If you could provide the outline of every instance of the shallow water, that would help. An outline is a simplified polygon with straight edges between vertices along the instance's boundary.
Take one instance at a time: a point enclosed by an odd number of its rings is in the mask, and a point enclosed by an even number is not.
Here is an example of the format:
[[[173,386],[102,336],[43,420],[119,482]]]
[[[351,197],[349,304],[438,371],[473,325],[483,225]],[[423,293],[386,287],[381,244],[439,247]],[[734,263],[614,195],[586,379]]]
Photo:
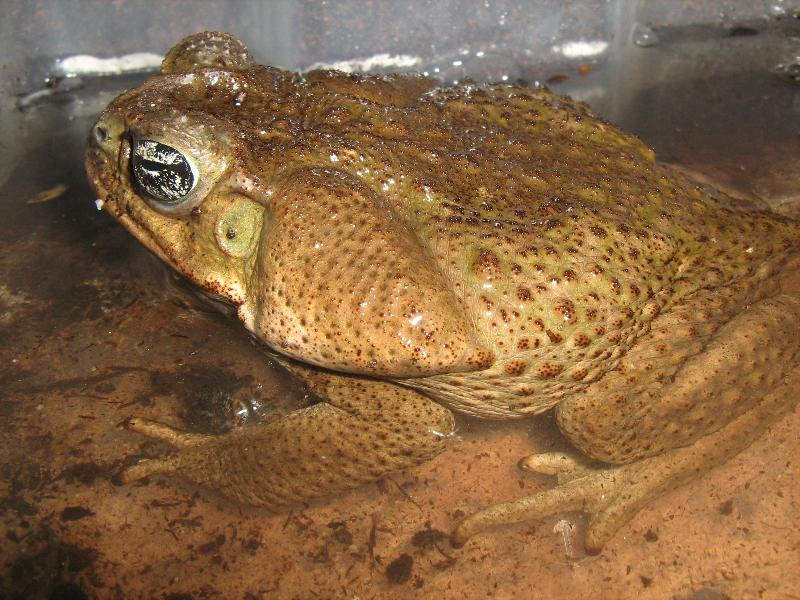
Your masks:
[[[83,141],[99,110],[129,81],[102,81],[0,115],[3,151],[0,163],[0,437],[0,589],[17,598],[78,597],[267,597],[330,598],[407,597],[414,593],[442,597],[649,597],[656,598],[789,597],[800,588],[800,532],[795,525],[800,512],[800,413],[796,409],[741,455],[705,477],[654,502],[618,534],[598,557],[585,556],[581,549],[583,518],[572,513],[484,534],[456,551],[445,537],[460,516],[495,500],[514,498],[552,485],[548,478],[521,473],[515,465],[524,454],[566,447],[548,416],[504,425],[460,419],[459,436],[445,453],[428,464],[338,497],[279,514],[239,507],[177,479],[154,478],[128,486],[116,486],[112,476],[133,457],[163,455],[167,447],[125,431],[121,425],[131,414],[205,430],[222,428],[217,407],[259,404],[285,409],[303,402],[303,393],[232,321],[194,296],[105,214],[97,211],[82,169]],[[665,59],[696,51],[686,40],[663,44],[642,59],[626,81],[635,88],[625,103],[603,94],[596,102],[604,114],[645,138],[661,155],[740,195],[754,194],[779,209],[792,213],[800,190],[800,86],[774,71],[775,58],[755,60],[751,72],[731,74],[685,70],[660,89],[640,87],[643,73],[655,68],[678,70]],[[553,74],[554,87],[585,93]],[[563,520],[576,528],[571,535],[553,529]]]

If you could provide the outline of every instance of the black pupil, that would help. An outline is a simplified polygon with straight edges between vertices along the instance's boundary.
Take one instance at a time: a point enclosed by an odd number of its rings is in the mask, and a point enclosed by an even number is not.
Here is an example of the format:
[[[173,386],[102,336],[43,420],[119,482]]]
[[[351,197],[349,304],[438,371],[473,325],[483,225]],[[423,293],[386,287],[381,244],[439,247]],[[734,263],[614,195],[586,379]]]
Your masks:
[[[139,186],[150,196],[166,204],[179,204],[191,191],[195,182],[195,177],[189,162],[183,154],[170,146],[151,140],[135,140],[132,162],[132,166],[135,178]]]

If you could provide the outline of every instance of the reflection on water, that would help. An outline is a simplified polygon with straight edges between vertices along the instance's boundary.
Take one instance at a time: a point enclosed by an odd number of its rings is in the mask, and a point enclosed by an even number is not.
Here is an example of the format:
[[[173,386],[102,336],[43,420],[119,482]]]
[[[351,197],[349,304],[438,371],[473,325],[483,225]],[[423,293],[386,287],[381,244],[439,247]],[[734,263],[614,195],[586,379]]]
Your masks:
[[[82,170],[83,141],[97,113],[127,82],[99,82],[1,116],[2,158],[0,169],[0,385],[0,589],[14,590],[19,598],[74,597],[145,597],[190,594],[194,597],[306,597],[403,597],[416,593],[446,597],[501,596],[569,598],[597,594],[613,597],[746,597],[763,592],[782,598],[798,588],[798,469],[800,418],[796,411],[733,462],[647,508],[595,558],[580,554],[583,521],[572,514],[480,536],[459,551],[450,547],[446,534],[461,515],[495,499],[512,498],[550,485],[546,478],[520,473],[515,462],[527,453],[564,447],[549,417],[501,425],[462,419],[451,449],[432,463],[341,496],[277,515],[238,506],[180,481],[156,478],[125,487],[114,484],[113,475],[132,458],[162,455],[167,447],[124,431],[121,425],[131,414],[207,431],[222,431],[242,416],[283,411],[306,401],[304,395],[235,324],[194,297],[106,215],[96,210]],[[799,101],[797,84],[764,67],[742,74],[688,72],[660,87],[642,85],[641,72],[681,67],[664,59],[698,50],[687,40],[676,46],[663,37],[636,65],[639,76],[629,102],[599,104],[615,119],[642,136],[663,155],[740,193],[756,195],[787,212],[795,210],[800,181]],[[747,35],[752,47],[758,48],[758,36]]]

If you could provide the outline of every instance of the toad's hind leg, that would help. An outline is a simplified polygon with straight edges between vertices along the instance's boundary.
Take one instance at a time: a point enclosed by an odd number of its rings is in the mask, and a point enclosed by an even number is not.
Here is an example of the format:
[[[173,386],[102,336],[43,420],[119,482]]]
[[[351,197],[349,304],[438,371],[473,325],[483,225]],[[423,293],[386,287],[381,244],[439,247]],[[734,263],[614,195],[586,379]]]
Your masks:
[[[674,315],[687,327],[695,328],[686,318],[701,308],[689,300],[686,313],[679,310],[653,324],[653,330],[630,352],[621,368],[608,374],[584,394],[560,405],[557,417],[563,433],[587,456],[608,463],[629,463],[613,466],[601,464],[587,465],[540,455],[523,460],[521,467],[536,471],[559,474],[559,485],[538,495],[490,507],[462,521],[453,536],[457,544],[488,526],[537,518],[566,510],[581,510],[590,516],[585,545],[588,551],[599,551],[607,540],[648,502],[735,455],[757,438],[764,428],[785,414],[797,400],[793,392],[800,383],[800,337],[795,333],[800,314],[800,298],[790,293],[747,306],[716,332],[709,330],[697,341],[685,344]],[[669,369],[669,356],[662,356],[658,362],[648,360],[648,353],[655,351],[668,354],[671,349],[677,358]],[[667,365],[667,374],[654,371],[654,365]]]
[[[145,460],[123,471],[120,477],[123,482],[159,473],[174,473],[216,490],[233,499],[251,505],[277,507],[355,487],[365,482],[375,480],[391,472],[416,465],[428,460],[443,450],[454,425],[451,413],[418,393],[387,382],[318,372],[298,366],[291,369],[306,379],[310,390],[326,401],[293,412],[277,421],[240,428],[229,434],[214,436],[182,433],[163,425],[143,420],[131,420],[128,425],[129,429],[173,443],[179,448],[176,454],[165,458]]]

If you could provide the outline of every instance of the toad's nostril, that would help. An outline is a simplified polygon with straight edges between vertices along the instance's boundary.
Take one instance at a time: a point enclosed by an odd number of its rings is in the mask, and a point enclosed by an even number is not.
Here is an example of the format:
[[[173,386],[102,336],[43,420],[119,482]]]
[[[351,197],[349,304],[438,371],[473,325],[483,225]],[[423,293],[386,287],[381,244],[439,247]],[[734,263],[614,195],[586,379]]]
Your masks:
[[[107,143],[109,139],[109,132],[106,126],[98,122],[93,129],[93,134],[95,142],[101,145]]]

